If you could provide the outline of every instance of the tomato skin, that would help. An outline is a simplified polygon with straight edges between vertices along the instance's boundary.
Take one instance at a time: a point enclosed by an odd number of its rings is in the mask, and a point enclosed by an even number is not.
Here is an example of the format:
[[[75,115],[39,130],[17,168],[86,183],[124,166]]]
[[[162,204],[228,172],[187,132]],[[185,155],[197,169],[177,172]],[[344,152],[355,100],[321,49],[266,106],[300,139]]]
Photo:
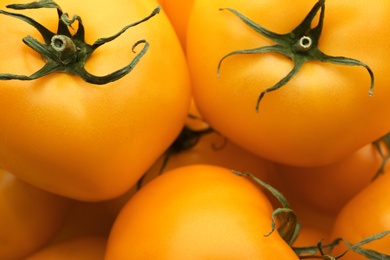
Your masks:
[[[253,154],[231,142],[218,134],[213,132],[206,135],[202,136],[196,145],[190,149],[174,154],[170,155],[164,169],[164,172],[180,167],[188,165],[201,164],[206,164],[219,166],[243,172],[249,172],[266,182],[269,178],[269,175],[274,174],[274,164]],[[151,180],[161,173],[162,164],[165,156],[157,161],[148,171],[142,183],[144,184]]]
[[[276,174],[273,170],[273,163],[267,161],[257,156],[226,140],[221,136],[216,133],[209,133],[202,136],[194,146],[189,149],[176,153],[170,155],[164,169],[162,169],[164,160],[166,159],[165,155],[154,163],[147,172],[139,185],[143,186],[161,174],[170,170],[183,166],[197,164],[210,164],[240,171],[252,173],[265,182],[269,179],[269,175]],[[137,185],[124,194],[114,199],[98,202],[90,202],[76,201],[69,215],[63,228],[56,237],[56,240],[62,240],[81,235],[108,235],[110,229],[118,213],[123,206],[133,195],[137,190]],[[197,130],[203,129],[208,126],[201,120],[188,119],[186,123],[188,126]],[[197,114],[195,109],[192,105],[190,113]],[[269,196],[271,200],[273,196]]]
[[[187,54],[190,70],[195,101],[201,113],[214,129],[238,144],[264,158],[286,164],[303,167],[324,165],[333,163],[388,132],[390,128],[389,121],[384,122],[382,118],[390,112],[388,101],[390,94],[386,65],[390,62],[387,51],[390,47],[390,42],[385,32],[389,25],[390,6],[388,1],[377,1],[373,4],[362,1],[326,1],[324,25],[319,47],[325,54],[349,57],[360,60],[369,65],[375,74],[375,89],[373,97],[369,98],[370,76],[364,68],[353,66],[343,66],[314,61],[307,62],[293,79],[278,90],[265,94],[256,113],[256,101],[263,90],[274,85],[291,71],[293,64],[291,60],[279,54],[269,53],[250,55],[233,55],[223,61],[219,78],[217,74],[217,67],[221,58],[232,51],[259,47],[273,44],[269,40],[255,32],[232,13],[218,8],[233,8],[271,31],[279,33],[288,33],[302,21],[316,1],[262,1],[248,0],[244,1],[224,0],[213,1],[199,0],[194,3],[187,29]]]
[[[301,229],[297,238],[294,242],[293,245],[295,247],[303,247],[316,246],[318,242],[322,241],[324,245],[325,244],[327,243],[329,234],[327,233],[329,232],[324,232],[324,231],[315,227],[307,226],[303,225]]]
[[[0,259],[21,259],[35,251],[49,242],[61,228],[72,205],[72,200],[53,194],[30,185],[20,180],[10,173],[0,168]]]
[[[33,254],[26,258],[26,260],[50,260],[54,259],[59,260],[98,260],[104,258],[104,253],[106,245],[106,238],[99,236],[85,236],[71,239],[52,245],[46,247]]]
[[[382,162],[382,158],[374,145],[370,143],[343,159],[335,163],[328,165],[316,167],[294,167],[287,165],[276,164],[275,168],[275,172],[278,176],[278,180],[281,184],[274,184],[289,198],[294,197],[294,200],[307,205],[307,207],[332,216],[336,216],[343,206],[359,192],[370,184],[380,167]]]
[[[389,208],[390,192],[389,188],[390,182],[390,170],[388,166],[383,175],[381,175],[372,183],[355,196],[342,208],[337,217],[331,231],[331,235],[332,239],[341,237],[342,238],[353,244],[359,242],[368,237],[387,230],[390,230],[390,220],[389,222],[390,212]],[[378,240],[373,241],[361,247],[371,249],[381,253],[390,254],[390,238],[388,235]],[[353,260],[367,259],[353,252],[348,252],[342,259],[349,260]],[[334,249],[334,255],[341,254],[347,249],[345,245],[342,244]]]
[[[186,45],[187,29],[187,25],[191,10],[194,0],[184,0],[180,1],[170,0],[158,0],[164,10],[169,18],[171,23],[174,28],[182,46],[185,47]]]
[[[177,38],[165,14],[160,13],[149,20],[132,28],[115,40],[97,49],[86,64],[86,70],[97,75],[105,75],[128,64],[133,58],[131,47],[137,40],[144,39],[150,43],[149,49],[134,69],[120,80],[101,86],[86,83],[76,76],[60,73],[52,74],[31,82],[9,81],[0,81],[0,165],[25,181],[54,193],[85,201],[94,201],[108,199],[118,196],[130,188],[170,144],[179,132],[185,120],[190,100],[189,78],[184,56]],[[137,1],[101,1],[97,3],[85,1],[68,2],[60,0],[56,2],[71,16],[76,13],[82,17],[86,32],[86,41],[91,44],[99,38],[113,35],[126,25],[141,19],[150,14],[157,5],[155,0]],[[27,35],[41,39],[35,29],[22,21],[4,15],[0,17],[2,26],[0,35],[7,40],[1,48],[0,55],[5,56],[0,65],[0,72],[16,73],[29,75],[43,65],[42,58],[22,43],[21,39]],[[57,22],[55,9],[22,11],[55,31]],[[2,7],[11,1],[2,1]],[[15,57],[25,57],[25,59],[15,59]],[[135,52],[141,51],[137,46]]]
[[[281,238],[276,231],[267,237],[263,236],[270,231],[272,209],[268,200],[262,192],[248,179],[234,175],[230,170],[221,167],[206,165],[194,165],[174,169],[160,176],[149,183],[133,196],[121,211],[114,225],[108,240],[106,255],[106,260],[122,258],[133,259],[298,259],[294,252]]]

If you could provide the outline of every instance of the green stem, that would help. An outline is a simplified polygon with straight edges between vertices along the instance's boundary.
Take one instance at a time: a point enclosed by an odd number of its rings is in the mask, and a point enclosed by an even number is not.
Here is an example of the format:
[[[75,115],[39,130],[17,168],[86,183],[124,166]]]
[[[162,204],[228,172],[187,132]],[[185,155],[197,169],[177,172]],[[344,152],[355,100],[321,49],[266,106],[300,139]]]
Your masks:
[[[300,229],[300,225],[297,221],[297,217],[294,211],[291,209],[287,200],[283,195],[283,194],[276,189],[270,185],[264,182],[252,174],[248,173],[243,173],[233,170],[232,171],[233,173],[240,176],[249,177],[253,179],[257,183],[264,188],[273,194],[278,200],[282,204],[282,208],[275,209],[272,215],[271,228],[270,232],[263,235],[268,236],[274,232],[276,228],[276,218],[280,220],[280,225],[278,229],[277,229],[280,235],[287,244],[292,245],[296,238],[298,234]]]
[[[294,52],[298,52],[303,53],[309,51],[310,49],[313,45],[313,40],[308,36],[302,36],[293,46],[293,50]]]
[[[236,10],[229,8],[223,8],[219,9],[229,11],[238,17],[243,22],[256,32],[265,37],[275,42],[275,45],[267,46],[245,50],[237,50],[223,56],[218,64],[217,71],[217,76],[220,76],[220,69],[222,62],[228,57],[239,54],[259,54],[267,52],[274,52],[284,55],[292,60],[294,64],[294,69],[280,81],[276,85],[267,88],[260,93],[256,106],[257,113],[260,102],[265,94],[278,89],[286,85],[299,71],[303,63],[311,60],[331,63],[340,65],[351,66],[360,66],[365,68],[368,72],[371,80],[369,92],[369,96],[373,96],[374,84],[374,74],[368,65],[360,61],[350,58],[339,56],[330,56],[322,53],[318,46],[319,40],[322,32],[325,10],[325,0],[319,0],[313,7],[301,23],[289,33],[285,34],[279,34],[271,31],[254,22]],[[320,12],[319,21],[315,27],[312,27],[312,23],[318,12]]]
[[[96,76],[86,71],[85,64],[91,55],[97,48],[106,43],[116,39],[130,28],[146,21],[159,13],[160,7],[158,6],[146,17],[130,24],[121,29],[118,33],[109,37],[97,39],[93,44],[87,44],[84,39],[85,31],[81,18],[76,15],[70,20],[68,15],[62,11],[61,7],[52,0],[40,0],[40,1],[23,4],[18,4],[8,5],[7,8],[19,10],[43,8],[56,8],[58,16],[58,26],[57,33],[52,32],[42,25],[31,18],[20,14],[0,10],[0,14],[19,19],[33,26],[42,36],[45,43],[41,43],[37,40],[30,36],[26,36],[23,40],[23,42],[42,56],[46,63],[41,69],[29,76],[4,73],[0,74],[0,80],[33,80],[55,72],[63,72],[72,74],[78,76],[88,83],[100,85],[106,84],[120,79],[131,72],[145,54],[149,47],[149,43],[144,39],[139,40],[131,46],[131,51],[134,52],[136,46],[143,44],[143,48],[141,50],[128,65],[109,74],[104,76]],[[68,27],[73,28],[72,25],[76,20],[78,23],[78,30],[73,34],[71,34]]]
[[[70,37],[63,35],[54,35],[51,39],[51,46],[54,50],[58,52],[60,56],[60,60],[64,63],[62,64],[67,64],[73,61],[77,56],[78,49],[77,48],[73,41]]]

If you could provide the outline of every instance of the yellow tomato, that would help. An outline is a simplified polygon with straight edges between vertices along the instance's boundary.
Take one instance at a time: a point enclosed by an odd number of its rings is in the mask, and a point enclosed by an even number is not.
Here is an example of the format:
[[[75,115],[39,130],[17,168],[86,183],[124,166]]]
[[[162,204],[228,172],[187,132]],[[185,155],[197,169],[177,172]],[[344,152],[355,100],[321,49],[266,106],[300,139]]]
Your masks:
[[[386,29],[390,27],[390,6],[387,0],[372,1],[360,0],[339,1],[335,0],[322,1],[312,0],[287,1],[269,0],[260,1],[254,0],[197,0],[193,4],[187,30],[187,55],[195,101],[203,117],[217,131],[239,145],[264,158],[285,164],[303,167],[319,166],[337,162],[390,130],[390,120],[383,120],[390,112],[388,101],[390,97],[390,79],[388,72],[390,41]],[[372,78],[364,66],[345,66],[334,63],[340,56],[355,59],[370,67],[375,77],[375,90],[370,98]],[[230,10],[236,10],[248,19],[241,18]],[[328,59],[319,52],[338,57]],[[312,43],[304,52],[305,40]],[[321,36],[318,40],[313,35],[321,32]],[[288,81],[286,75],[295,75]],[[313,18],[303,23],[305,17]],[[320,27],[320,16],[323,22]]]
[[[64,72],[56,72],[32,81],[0,80],[0,165],[25,181],[48,191],[80,200],[95,201],[114,198],[131,188],[175,138],[184,124],[190,100],[190,92],[188,72],[183,52],[173,29],[164,13],[158,13],[146,21],[130,28],[119,37],[97,48],[86,62],[84,67],[89,73],[100,76],[106,75],[129,64],[148,46],[145,53],[129,73],[116,81],[101,85],[84,81],[79,76]],[[97,39],[112,36],[128,25],[151,15],[158,5],[155,0],[133,1],[113,0],[89,1],[69,1],[56,1],[69,16],[79,15],[83,21],[86,43],[92,45]],[[43,44],[43,49],[54,49],[53,45],[47,46],[36,29],[25,22],[2,14],[0,18],[0,36],[3,40],[0,45],[0,73],[30,75],[45,65],[42,57],[21,41],[29,34]],[[32,17],[55,33],[59,22],[56,9],[45,9],[23,10],[14,11]],[[84,55],[83,45],[75,47],[76,57],[64,70],[78,68],[84,65],[77,63]],[[13,0],[1,0],[0,9],[6,9],[5,5],[13,3]],[[79,32],[76,20],[68,34]],[[81,40],[74,35],[73,44]],[[138,42],[137,46],[132,50],[132,46]],[[58,35],[65,36],[62,30]],[[5,75],[1,74],[0,79],[4,79]]]
[[[275,230],[269,237],[264,235],[270,232],[272,208],[267,198],[258,187],[246,178],[234,175],[229,169],[221,167],[205,165],[193,165],[180,167],[165,173],[149,183],[131,198],[121,211],[110,234],[107,247],[106,260],[129,259],[181,260],[200,259],[226,260],[235,259],[282,259],[286,260],[299,258]]]

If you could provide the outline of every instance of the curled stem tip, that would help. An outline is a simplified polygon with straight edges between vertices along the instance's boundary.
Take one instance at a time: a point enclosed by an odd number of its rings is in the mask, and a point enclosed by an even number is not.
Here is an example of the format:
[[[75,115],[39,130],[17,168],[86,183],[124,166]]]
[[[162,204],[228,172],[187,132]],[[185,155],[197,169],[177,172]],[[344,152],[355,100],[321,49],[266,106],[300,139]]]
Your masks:
[[[128,65],[105,76],[96,76],[86,71],[84,66],[90,56],[97,48],[106,43],[116,39],[130,28],[148,20],[160,12],[160,6],[158,6],[147,16],[122,28],[118,33],[112,36],[98,39],[92,44],[87,44],[84,39],[85,31],[81,18],[75,14],[71,20],[67,13],[63,13],[61,7],[52,0],[42,0],[25,4],[15,4],[7,5],[7,8],[19,10],[43,8],[56,8],[58,16],[58,28],[56,33],[52,32],[42,25],[31,18],[24,15],[0,10],[0,14],[19,19],[31,25],[41,33],[45,43],[41,43],[37,40],[30,36],[26,36],[23,40],[23,42],[41,55],[47,63],[41,69],[29,76],[10,74],[0,74],[0,80],[33,80],[54,72],[64,72],[76,75],[89,83],[101,85],[118,80],[132,71],[149,48],[149,43],[144,39],[139,40],[131,46],[131,51],[135,54],[135,48],[142,43],[144,46]],[[72,33],[69,30],[76,21],[78,22],[78,27],[76,32]]]

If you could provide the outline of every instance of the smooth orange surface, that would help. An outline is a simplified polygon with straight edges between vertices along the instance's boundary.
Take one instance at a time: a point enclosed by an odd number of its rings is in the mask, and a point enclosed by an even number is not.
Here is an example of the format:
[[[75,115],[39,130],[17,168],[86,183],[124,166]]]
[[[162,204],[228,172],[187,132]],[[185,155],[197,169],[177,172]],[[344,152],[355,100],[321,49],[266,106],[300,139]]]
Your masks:
[[[118,216],[108,240],[106,260],[117,259],[167,259],[171,260],[180,259],[219,259],[224,260],[237,259],[299,259],[295,254],[276,232],[267,237],[263,235],[270,231],[272,209],[268,200],[262,192],[254,184],[244,177],[234,175],[230,170],[221,167],[205,165],[197,165],[177,168],[166,173],[155,179],[144,187],[127,203]]]
[[[183,47],[187,46],[186,45],[187,30],[187,26],[192,7],[194,0],[158,0],[164,10],[169,18],[170,21],[175,30],[178,37]]]
[[[363,0],[353,1],[327,0],[323,29],[318,48],[328,55],[351,57],[369,65],[375,74],[375,89],[373,97],[369,98],[370,76],[363,67],[353,66],[344,66],[314,61],[306,62],[296,76],[280,89],[266,94],[260,104],[258,113],[256,110],[256,102],[261,92],[274,85],[292,70],[293,62],[288,58],[279,54],[272,53],[230,56],[222,62],[219,78],[217,74],[217,67],[221,58],[233,51],[271,45],[275,44],[253,30],[231,12],[218,10],[222,8],[233,8],[267,29],[280,34],[291,32],[304,18],[317,1],[274,1],[199,0],[194,3],[187,29],[187,56],[190,69],[195,102],[206,121],[219,132],[236,143],[260,156],[280,163],[304,167],[324,165],[334,163],[388,132],[390,128],[390,121],[383,118],[390,113],[389,99],[390,93],[388,72],[390,41],[385,29],[390,27],[390,6],[387,0],[368,2]],[[313,27],[318,22],[314,18]]]
[[[11,81],[0,81],[0,164],[20,178],[32,184],[52,192],[80,200],[93,201],[108,199],[118,196],[128,190],[154,162],[176,137],[185,121],[190,101],[190,93],[188,73],[182,49],[173,29],[164,13],[160,13],[149,20],[131,28],[114,41],[107,43],[95,51],[85,66],[88,71],[97,75],[105,75],[123,67],[133,59],[135,54],[131,49],[135,42],[144,39],[150,43],[149,49],[134,69],[120,80],[101,86],[86,83],[76,76],[60,73],[53,74],[31,82]],[[71,18],[75,13],[82,17],[86,32],[86,41],[91,44],[99,38],[114,35],[125,26],[148,16],[158,4],[155,0],[135,1],[62,1],[57,2]],[[2,41],[0,54],[3,58],[0,64],[0,73],[32,74],[44,64],[41,57],[23,43],[22,38],[29,34],[41,40],[36,30],[28,24],[16,19],[2,15],[0,19],[0,37],[8,40]],[[31,16],[51,29],[56,31],[57,24],[56,9],[19,11]],[[13,1],[0,1],[2,8]],[[141,45],[134,50],[139,53]]]
[[[343,159],[333,164],[317,167],[294,167],[283,165],[277,165],[275,171],[278,176],[279,180],[284,186],[282,190],[288,198],[294,197],[295,201],[298,201],[308,207],[323,213],[335,216],[346,203],[359,192],[371,183],[372,180],[381,166],[382,160],[376,148],[373,144],[369,144]]]

